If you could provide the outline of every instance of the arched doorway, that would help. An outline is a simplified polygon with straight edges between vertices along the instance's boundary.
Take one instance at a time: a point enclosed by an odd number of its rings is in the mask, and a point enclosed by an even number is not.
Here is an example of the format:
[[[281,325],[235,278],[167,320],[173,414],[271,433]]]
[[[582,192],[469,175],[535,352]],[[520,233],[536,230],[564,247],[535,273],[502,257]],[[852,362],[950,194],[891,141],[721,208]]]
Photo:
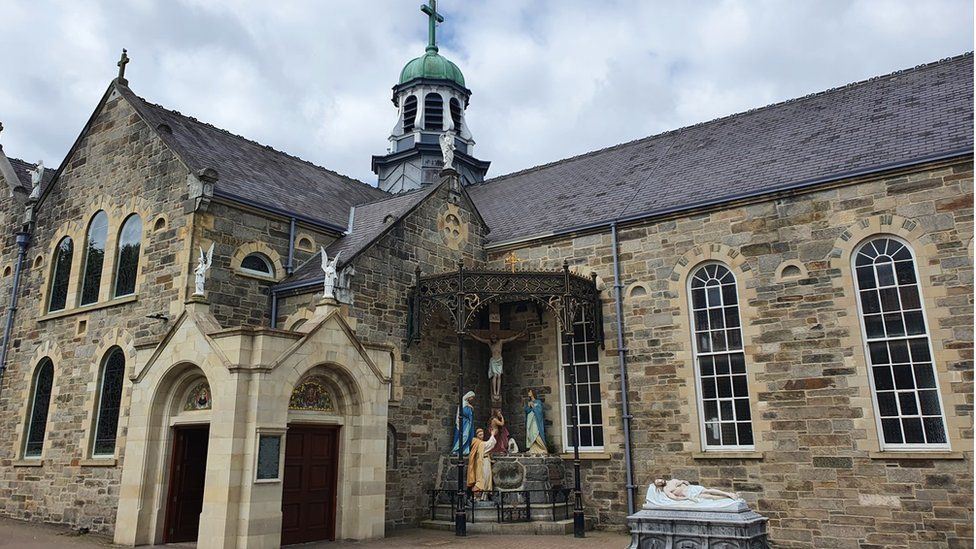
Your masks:
[[[192,376],[181,384],[184,388],[174,393],[177,397],[173,403],[175,415],[171,418],[171,454],[169,462],[169,481],[167,489],[164,542],[169,543],[196,541],[199,533],[200,517],[203,507],[210,428],[210,412],[212,408],[212,393],[210,385],[206,378]]]
[[[359,402],[356,389],[345,370],[335,365],[319,365],[306,372],[296,384],[289,399],[288,424],[285,445],[282,491],[282,512],[281,545],[336,539],[337,522],[342,523],[340,504],[344,496],[342,487],[344,458],[356,444],[361,435],[355,425],[346,425],[358,414]]]

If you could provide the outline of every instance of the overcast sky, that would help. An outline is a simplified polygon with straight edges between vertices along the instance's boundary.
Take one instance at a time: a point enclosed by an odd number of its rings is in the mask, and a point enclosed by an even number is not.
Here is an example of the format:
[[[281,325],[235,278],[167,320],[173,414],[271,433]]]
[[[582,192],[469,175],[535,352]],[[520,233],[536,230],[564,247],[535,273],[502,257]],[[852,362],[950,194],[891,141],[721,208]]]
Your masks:
[[[447,19],[439,28],[441,53],[459,65],[473,94],[466,116],[477,142],[475,156],[493,162],[489,175],[501,174],[973,50],[973,3],[969,0],[837,1],[820,0],[678,1],[610,0],[442,0],[437,7]],[[369,156],[384,153],[396,113],[389,97],[403,64],[424,52],[427,25],[417,0],[322,1],[262,0],[170,0],[82,1],[0,0],[0,51],[4,52],[0,84],[0,119],[6,127],[0,139],[8,155],[57,166],[80,131],[115,73],[121,47],[127,47],[132,60],[126,72],[131,88],[142,97],[375,185]]]

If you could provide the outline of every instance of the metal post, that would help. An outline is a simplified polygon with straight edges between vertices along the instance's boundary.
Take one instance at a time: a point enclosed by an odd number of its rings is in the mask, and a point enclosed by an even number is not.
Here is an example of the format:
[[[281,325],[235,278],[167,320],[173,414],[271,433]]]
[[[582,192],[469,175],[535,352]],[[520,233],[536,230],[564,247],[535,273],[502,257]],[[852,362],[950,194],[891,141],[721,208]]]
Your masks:
[[[568,261],[564,260],[563,267],[564,274],[563,331],[563,340],[567,339],[568,335],[569,359],[568,364],[571,389],[571,421],[574,455],[574,536],[578,538],[585,538],[585,520],[582,503],[580,471],[579,440],[577,385],[575,363],[575,351],[574,347],[575,339],[575,308],[569,306],[570,292]]]
[[[457,410],[458,440],[457,463],[457,492],[455,512],[455,536],[466,537],[466,485],[465,466],[463,452],[463,436],[462,412],[464,404],[463,397],[464,393],[463,386],[463,364],[464,332],[462,303],[463,285],[463,261],[459,261],[458,268],[458,299],[457,322],[458,358],[458,384],[457,382],[459,405]]]
[[[575,335],[572,331],[568,334],[569,348],[569,361],[568,365],[571,388],[571,423],[574,454],[574,536],[578,538],[585,537],[585,522],[582,504],[581,490],[580,469],[581,464],[579,450],[578,405],[574,349]]]

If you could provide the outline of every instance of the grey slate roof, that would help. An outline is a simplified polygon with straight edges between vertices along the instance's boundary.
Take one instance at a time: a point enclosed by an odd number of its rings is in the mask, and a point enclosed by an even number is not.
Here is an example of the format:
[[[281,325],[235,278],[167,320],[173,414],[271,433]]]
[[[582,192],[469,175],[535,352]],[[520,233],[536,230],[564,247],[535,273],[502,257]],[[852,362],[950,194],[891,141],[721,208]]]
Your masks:
[[[353,228],[348,234],[338,239],[325,249],[331,258],[341,252],[339,264],[343,265],[352,260],[361,252],[385,234],[396,222],[411,211],[438,188],[439,184],[432,184],[417,190],[391,196],[382,200],[356,206],[353,218]],[[320,253],[316,253],[313,257],[299,267],[282,284],[283,288],[301,284],[305,282],[322,280]]]
[[[490,243],[499,243],[571,230],[579,227],[644,214],[654,215],[812,183],[817,181],[952,154],[971,153],[973,146],[973,53],[957,57],[630,142],[495,178],[467,190],[491,229]]]
[[[350,206],[390,196],[385,191],[218,128],[193,118],[149,102],[137,96],[125,86],[116,86],[120,91],[192,171],[211,167],[218,172],[219,178],[215,186],[215,193],[247,200],[303,218],[342,227],[347,225]]]
[[[20,185],[29,191],[32,188],[30,171],[34,170],[37,164],[11,157],[7,157],[15,172],[20,182]],[[50,183],[56,171],[56,168],[47,166],[42,177],[41,185],[42,191]]]

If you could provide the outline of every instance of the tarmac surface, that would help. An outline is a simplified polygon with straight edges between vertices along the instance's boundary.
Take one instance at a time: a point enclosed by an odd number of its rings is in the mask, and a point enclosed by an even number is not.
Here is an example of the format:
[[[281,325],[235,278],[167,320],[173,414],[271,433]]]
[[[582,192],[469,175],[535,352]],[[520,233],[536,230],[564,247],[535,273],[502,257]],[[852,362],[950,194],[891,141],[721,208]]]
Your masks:
[[[395,531],[391,536],[380,540],[322,542],[291,546],[302,549],[384,549],[407,548],[436,548],[497,549],[501,547],[508,549],[625,549],[629,543],[629,537],[619,533],[597,531],[587,533],[587,538],[577,539],[570,535],[563,536],[547,535],[470,535],[464,539],[456,538],[451,532],[417,529]],[[0,548],[35,549],[75,549],[115,547],[109,538],[96,534],[79,534],[60,526],[30,523],[0,518]],[[187,543],[156,546],[171,548],[192,548],[196,545]]]

